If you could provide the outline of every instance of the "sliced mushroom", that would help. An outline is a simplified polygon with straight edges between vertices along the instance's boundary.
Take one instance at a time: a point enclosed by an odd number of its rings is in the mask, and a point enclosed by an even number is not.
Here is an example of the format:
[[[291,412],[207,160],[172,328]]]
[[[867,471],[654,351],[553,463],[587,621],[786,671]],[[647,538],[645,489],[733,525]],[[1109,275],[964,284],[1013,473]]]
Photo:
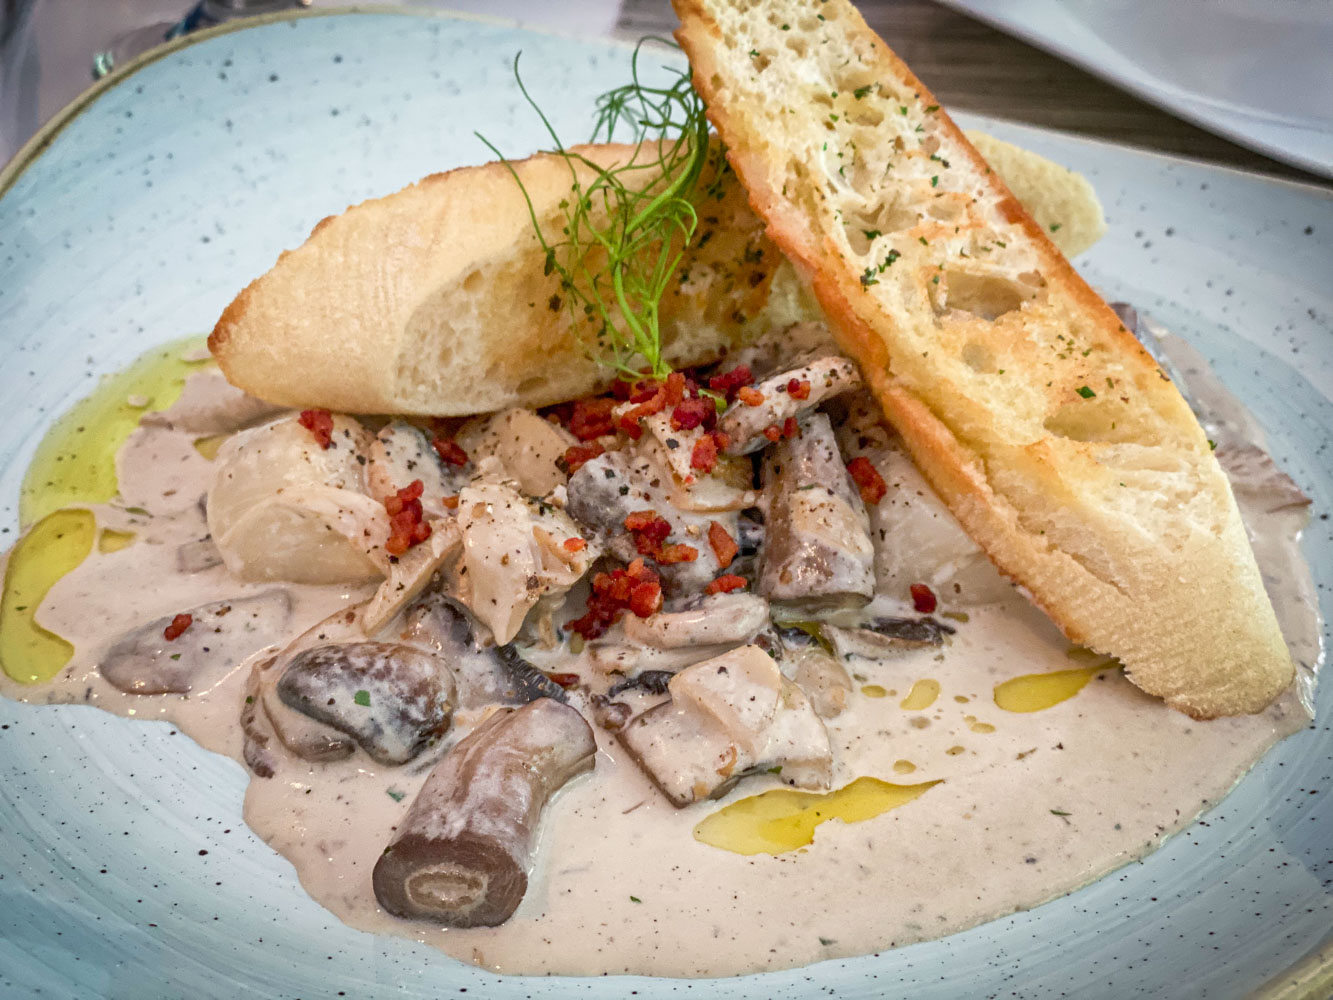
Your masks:
[[[426,589],[436,573],[457,556],[461,545],[461,532],[453,519],[433,519],[428,522],[432,530],[429,538],[411,547],[402,555],[390,561],[386,578],[362,610],[362,622],[367,635],[376,634]]]
[[[516,407],[471,420],[459,431],[456,440],[474,462],[479,463],[487,458],[497,460],[503,477],[515,482],[520,492],[530,496],[545,497],[557,486],[565,483],[568,477],[557,464],[569,447],[578,443],[576,438],[562,427],[545,419],[530,409]]]
[[[428,742],[448,730],[454,705],[454,680],[441,659],[415,647],[399,644],[370,641],[320,646],[302,651],[287,666],[275,688],[284,705],[347,734],[378,763],[398,766],[416,757]]]
[[[597,746],[590,727],[576,709],[542,698],[518,710],[500,709],[457,744],[432,772],[398,828],[398,832],[375,865],[372,882],[379,904],[394,915],[455,927],[498,926],[510,917],[525,894],[540,815],[551,797],[575,776],[592,770]]]
[[[677,610],[659,612],[646,618],[629,615],[624,620],[624,631],[628,639],[639,644],[660,649],[747,643],[769,622],[769,603],[758,595],[743,593],[729,593],[702,597]]]
[[[282,636],[290,615],[291,601],[286,591],[272,590],[250,597],[219,601],[188,609],[191,622],[174,640],[164,635],[176,616],[165,616],[130,631],[113,645],[98,662],[98,669],[108,682],[125,693],[149,695],[166,693],[185,694],[200,687],[202,682],[214,681],[268,643],[275,642]]]
[[[760,771],[776,772],[784,783],[807,788],[828,788],[832,773],[832,752],[827,732],[802,690],[780,674],[777,663],[758,646],[745,646],[682,670],[669,683],[671,699],[638,715],[617,735],[630,754],[672,803],[679,807],[724,794],[740,777]]]
[[[797,438],[786,440],[765,452],[763,474],[769,504],[757,591],[774,602],[799,603],[807,607],[832,607],[864,604],[874,592],[873,553],[869,522],[862,499],[851,483],[829,421],[823,413],[812,414]]]
[[[721,566],[708,540],[709,523],[716,520],[734,539],[738,514],[734,510],[701,513],[680,509],[672,503],[673,477],[647,451],[630,449],[603,454],[584,464],[570,479],[567,489],[567,511],[578,521],[607,539],[607,552],[627,563],[639,556],[633,540],[623,527],[626,517],[632,513],[652,510],[672,525],[667,544],[687,544],[696,550],[695,560],[656,566],[668,594],[697,594],[721,572]]]
[[[859,393],[846,399],[846,412],[837,433],[844,454],[849,460],[860,457],[867,459],[885,482],[886,492],[877,503],[868,505],[877,591],[905,600],[912,583],[926,584],[955,604],[982,604],[1004,599],[1014,591],[924,479],[893,430],[885,423],[878,403],[867,393]]]
[[[559,600],[581,578],[602,550],[596,540],[584,538],[577,524],[563,511],[547,503],[529,499],[507,486],[495,483],[477,483],[461,490],[458,513],[463,547],[459,597],[496,638],[497,643],[506,644],[515,637],[530,612],[544,598]],[[549,599],[546,608],[553,610]]]
[[[542,697],[565,701],[567,697],[563,689],[522,657],[512,645],[500,646],[478,643],[473,621],[464,609],[451,599],[439,593],[427,593],[409,610],[402,639],[435,649],[449,665],[458,685],[458,705],[469,708],[489,704],[521,705]]]
[[[852,655],[873,659],[892,657],[908,652],[942,645],[945,637],[956,630],[930,617],[914,619],[894,618],[878,618],[853,629],[822,623],[818,627],[821,641],[827,643],[838,657],[844,660]]]
[[[770,377],[753,387],[763,398],[759,405],[752,406],[739,399],[719,418],[718,429],[727,435],[730,442],[725,450],[729,455],[744,455],[763,449],[771,442],[764,432],[768,427],[782,427],[787,419],[803,416],[824,401],[840,394],[861,387],[861,378],[853,362],[841,356],[830,355]],[[791,393],[788,387],[793,382],[810,384],[808,394],[800,399]]]
[[[366,486],[371,496],[381,502],[417,480],[423,482],[422,510],[431,519],[451,517],[451,511],[444,507],[443,498],[456,495],[470,478],[462,467],[447,466],[440,458],[427,434],[415,425],[399,420],[384,425],[366,449]]]

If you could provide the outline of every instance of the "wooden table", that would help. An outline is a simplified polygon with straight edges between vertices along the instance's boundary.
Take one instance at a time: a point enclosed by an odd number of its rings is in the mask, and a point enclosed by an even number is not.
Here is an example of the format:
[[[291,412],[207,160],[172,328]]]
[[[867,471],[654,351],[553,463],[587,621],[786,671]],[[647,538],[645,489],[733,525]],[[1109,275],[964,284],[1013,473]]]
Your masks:
[[[1333,182],[1256,153],[1172,116],[1060,59],[971,18],[927,0],[855,0],[867,22],[904,59],[947,108],[973,112],[1326,186]],[[647,34],[669,35],[678,23],[667,0],[623,0],[617,34],[634,38]]]

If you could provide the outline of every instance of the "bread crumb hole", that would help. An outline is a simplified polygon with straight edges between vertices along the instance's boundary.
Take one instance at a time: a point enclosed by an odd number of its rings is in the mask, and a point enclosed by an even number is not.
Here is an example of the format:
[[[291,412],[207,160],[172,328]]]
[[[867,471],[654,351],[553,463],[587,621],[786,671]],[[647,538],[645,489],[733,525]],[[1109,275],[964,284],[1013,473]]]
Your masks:
[[[462,283],[462,288],[465,292],[474,293],[480,290],[483,282],[483,277],[479,269],[474,269],[465,277]]]
[[[997,368],[994,352],[986,345],[975,341],[969,341],[962,348],[961,357],[965,364],[977,372],[989,374],[995,372]]]
[[[1006,314],[1020,308],[1024,303],[1035,298],[1035,291],[1003,276],[991,274],[978,274],[960,270],[946,269],[939,284],[932,286],[939,289],[936,295],[937,311],[963,311],[988,321],[994,321]]]

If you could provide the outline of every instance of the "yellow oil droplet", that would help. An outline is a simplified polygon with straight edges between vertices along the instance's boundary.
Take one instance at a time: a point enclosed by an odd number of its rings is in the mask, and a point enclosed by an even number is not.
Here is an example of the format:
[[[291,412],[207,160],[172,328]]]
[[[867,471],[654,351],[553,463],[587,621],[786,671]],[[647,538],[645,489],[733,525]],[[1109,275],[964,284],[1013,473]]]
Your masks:
[[[903,774],[913,773],[917,768],[911,761],[901,759],[894,762],[893,769],[896,773]]]
[[[941,617],[967,624],[970,620],[970,616],[967,612],[949,611],[940,612]]]
[[[946,754],[953,756],[959,755],[965,752],[965,748],[959,745],[955,745],[946,750]]]
[[[865,685],[860,690],[863,695],[870,698],[884,698],[888,693],[885,688],[879,685]]]
[[[954,696],[954,701],[960,704],[967,704],[971,699],[967,696],[959,695]]]
[[[48,680],[61,670],[73,655],[73,646],[62,638],[42,628],[35,619],[37,609],[53,584],[83,561],[91,551],[96,535],[96,525],[93,513],[82,508],[56,511],[45,517],[23,536],[11,552],[6,566],[3,597],[0,601],[0,665],[9,677],[21,683],[36,683]]]
[[[1114,662],[1114,658],[1096,652],[1086,647],[1076,645],[1068,648],[1065,655],[1068,659],[1086,666],[1095,666],[1102,667]]]
[[[995,732],[995,726],[988,723],[977,721],[970,723],[970,728],[972,732],[982,734],[987,734]]]
[[[917,711],[930,707],[938,697],[940,690],[940,683],[932,679],[923,679],[915,682],[907,695],[900,703],[900,707],[906,710]]]
[[[102,553],[110,553],[122,550],[132,544],[136,536],[134,532],[126,532],[113,529],[104,529],[99,532],[97,540],[98,551]]]
[[[158,347],[137,359],[128,369],[105,378],[94,391],[57,420],[42,439],[24,478],[20,493],[20,524],[27,527],[66,505],[109,502],[117,493],[115,456],[146,410],[164,409],[176,400],[187,376],[211,362],[182,360],[184,355],[203,346],[203,339],[195,337]]]
[[[212,461],[216,458],[219,448],[227,439],[228,435],[214,435],[196,439],[193,444],[197,452],[207,460]]]
[[[739,800],[707,816],[693,828],[695,839],[712,846],[744,855],[785,853],[812,844],[817,826],[831,819],[852,823],[867,820],[912,801],[939,782],[934,781],[911,785],[898,785],[867,776],[857,779],[842,788],[826,793],[803,792],[785,789],[777,789]]]
[[[1076,695],[1096,675],[1110,666],[1104,665],[1084,668],[1025,675],[1013,678],[996,686],[994,690],[994,701],[997,706],[1006,711],[1018,713],[1029,713],[1047,709]]]

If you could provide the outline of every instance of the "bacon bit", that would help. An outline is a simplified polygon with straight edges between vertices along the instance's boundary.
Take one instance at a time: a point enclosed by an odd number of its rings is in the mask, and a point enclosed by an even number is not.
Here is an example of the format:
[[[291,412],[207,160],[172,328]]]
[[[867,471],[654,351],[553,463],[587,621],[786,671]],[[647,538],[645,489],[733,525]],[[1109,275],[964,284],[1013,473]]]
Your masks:
[[[693,447],[691,455],[691,468],[705,474],[710,473],[716,464],[719,450],[718,437],[726,437],[715,432],[699,437]]]
[[[432,440],[432,445],[442,461],[448,465],[460,467],[468,464],[469,458],[464,449],[451,439],[442,437],[437,437]]]
[[[569,429],[579,441],[588,441],[614,432],[612,413],[617,401],[613,398],[602,396],[578,400],[573,405],[569,421]]]
[[[415,545],[428,539],[432,533],[432,526],[424,521],[422,504],[420,499],[424,491],[422,480],[415,480],[409,486],[398,490],[395,495],[384,498],[383,504],[390,520],[390,533],[385,545],[386,552],[394,556],[401,556]]]
[[[782,434],[781,429],[778,425],[774,424],[765,428],[762,433],[769,441],[775,443],[781,440]]]
[[[308,430],[322,449],[327,449],[331,446],[333,427],[332,414],[326,409],[308,409],[301,412],[297,422],[303,427]]]
[[[744,386],[739,389],[737,393],[737,398],[744,404],[750,407],[759,407],[764,401],[764,396],[762,392],[749,386]]]
[[[694,561],[698,558],[698,551],[695,547],[682,543],[661,546],[653,556],[658,563],[666,565]]]
[[[624,524],[626,530],[632,535],[637,551],[642,555],[650,556],[658,560],[665,540],[671,534],[671,524],[654,511],[649,510],[630,513],[625,519]]]
[[[585,615],[566,624],[565,628],[580,635],[586,640],[597,638],[620,619],[627,609],[639,617],[647,617],[659,610],[662,604],[662,595],[659,576],[638,557],[625,569],[616,569],[609,573],[597,573],[592,580],[587,602],[588,611]]]
[[[747,584],[746,578],[733,574],[724,574],[711,581],[705,588],[705,593],[711,595],[722,593],[726,593],[745,588]]]
[[[567,673],[561,672],[551,673],[549,672],[545,674],[552,682],[565,689],[571,688],[577,685],[580,681],[579,675],[575,673]]]
[[[571,476],[587,462],[603,454],[605,450],[601,444],[594,441],[591,445],[575,445],[568,448],[556,463],[566,474]]]
[[[868,505],[874,505],[880,502],[886,494],[887,488],[885,481],[867,457],[859,456],[847,464],[847,470],[858,487],[862,499]]]
[[[689,430],[702,426],[707,430],[712,430],[716,424],[717,410],[712,400],[700,397],[686,398],[674,408],[671,415],[671,427],[675,430]]]
[[[581,537],[571,537],[564,540],[563,545],[564,549],[572,553],[582,551],[586,546],[586,540]]]
[[[809,380],[799,380],[794,378],[788,381],[786,388],[789,396],[794,399],[800,400],[804,400],[809,398],[811,390],[811,384]]]
[[[459,507],[460,498],[458,494],[443,497],[441,503],[444,508],[450,510],[455,510]]]
[[[719,563],[720,568],[724,569],[728,567],[738,553],[739,548],[737,543],[722,524],[716,521],[710,521],[708,533],[709,543]]]
[[[795,438],[800,436],[800,429],[799,424],[795,417],[787,417],[782,426],[781,434],[784,439],[788,439]]]
[[[932,614],[938,606],[937,598],[929,586],[919,583],[910,584],[909,590],[912,598],[914,609],[920,614]]]
[[[730,371],[713,376],[709,380],[709,388],[724,395],[729,403],[735,399],[739,389],[750,384],[754,381],[754,377],[748,365],[740,365]]]
[[[185,613],[175,615],[170,623],[165,628],[163,634],[166,641],[174,641],[187,631],[193,623],[192,615]]]
[[[665,404],[673,406],[680,404],[685,397],[687,389],[693,387],[688,385],[685,375],[680,372],[671,372],[667,377],[663,385],[665,392]]]

